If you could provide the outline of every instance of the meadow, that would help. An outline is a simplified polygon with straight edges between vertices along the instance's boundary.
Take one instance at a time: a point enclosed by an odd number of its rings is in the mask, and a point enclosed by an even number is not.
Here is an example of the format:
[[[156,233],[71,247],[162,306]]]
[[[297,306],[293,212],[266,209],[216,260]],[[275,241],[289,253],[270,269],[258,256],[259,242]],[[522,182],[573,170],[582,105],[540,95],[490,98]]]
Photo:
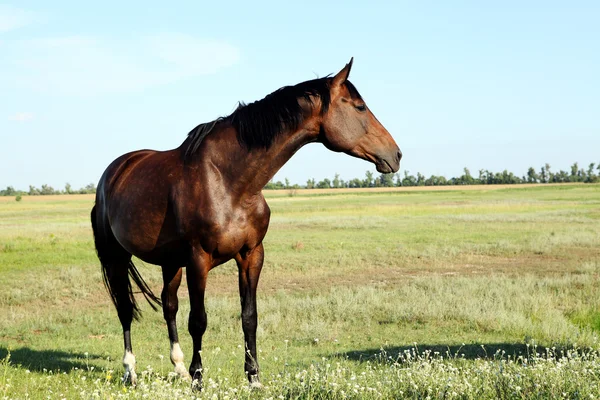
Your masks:
[[[202,344],[206,386],[201,393],[191,391],[188,382],[175,379],[169,359],[169,344],[163,316],[142,302],[143,318],[132,326],[132,338],[140,382],[135,389],[121,383],[122,334],[116,313],[103,286],[88,217],[94,198],[88,195],[24,197],[19,203],[12,197],[0,198],[0,398],[114,398],[407,398],[517,398],[600,398],[600,184],[563,184],[401,189],[387,190],[265,191],[272,212],[271,225],[265,241],[265,263],[259,286],[259,316],[258,343],[263,389],[250,390],[243,373],[243,343],[235,263],[224,264],[210,272],[207,293],[208,328]],[[180,291],[179,330],[187,365],[191,359],[191,341],[187,332],[188,296],[184,278]],[[140,271],[156,293],[160,293],[162,281],[159,267],[136,262]]]

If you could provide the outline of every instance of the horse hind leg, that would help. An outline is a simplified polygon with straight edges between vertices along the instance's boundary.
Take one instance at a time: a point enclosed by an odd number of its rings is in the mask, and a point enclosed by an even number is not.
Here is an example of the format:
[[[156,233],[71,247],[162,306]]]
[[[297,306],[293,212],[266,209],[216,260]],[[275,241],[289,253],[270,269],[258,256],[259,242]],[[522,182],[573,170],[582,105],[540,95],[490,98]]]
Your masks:
[[[131,338],[130,333],[132,320],[136,314],[136,307],[130,298],[131,286],[128,275],[128,271],[130,260],[121,260],[119,261],[113,261],[108,264],[106,277],[107,285],[115,303],[123,331],[124,348],[123,365],[125,370],[123,378],[123,383],[130,383],[135,386],[137,382],[137,375],[135,371],[136,360],[132,350]]]
[[[178,310],[178,299],[177,292],[181,282],[182,276],[182,267],[171,267],[163,266],[162,272],[164,284],[161,296],[163,307],[163,314],[167,325],[170,344],[170,358],[176,373],[182,378],[191,378],[184,364],[184,356],[179,343],[176,322],[176,317]]]
[[[135,302],[129,277],[130,269],[136,270],[131,261],[131,256],[118,242],[107,225],[97,226],[104,221],[97,219],[96,206],[92,209],[91,219],[94,235],[95,245],[102,269],[104,281],[106,287],[117,310],[119,319],[123,328],[124,350],[123,365],[125,369],[123,381],[136,385],[137,375],[135,371],[135,357],[132,350],[130,331],[133,318],[137,316],[139,311]]]

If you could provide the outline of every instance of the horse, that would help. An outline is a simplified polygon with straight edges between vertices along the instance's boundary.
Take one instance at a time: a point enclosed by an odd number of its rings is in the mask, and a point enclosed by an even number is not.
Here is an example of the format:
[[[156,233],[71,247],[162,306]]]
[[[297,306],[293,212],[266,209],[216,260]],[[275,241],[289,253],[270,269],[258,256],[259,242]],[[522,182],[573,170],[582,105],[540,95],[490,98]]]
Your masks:
[[[260,386],[256,341],[257,321],[257,287],[264,259],[263,241],[269,225],[270,210],[261,191],[275,174],[300,148],[309,143],[318,142],[334,152],[340,152],[369,161],[382,173],[398,172],[402,153],[390,134],[372,113],[354,85],[348,79],[352,64],[352,59],[336,74],[284,87],[251,104],[241,103],[233,113],[192,129],[179,147],[168,151],[140,150],[124,154],[113,161],[100,178],[91,217],[95,246],[101,266],[104,283],[116,308],[123,332],[124,348],[123,366],[125,370],[123,381],[135,385],[137,378],[130,332],[132,321],[140,316],[131,281],[136,285],[155,311],[162,306],[170,343],[170,358],[176,373],[202,388],[202,338],[207,326],[204,298],[208,272],[213,268],[234,258],[237,263],[245,353],[244,369],[250,386]],[[188,330],[194,342],[190,368],[186,370],[177,332],[178,291],[185,266],[190,304]],[[159,299],[142,278],[132,261],[132,256],[161,267],[164,285]]]

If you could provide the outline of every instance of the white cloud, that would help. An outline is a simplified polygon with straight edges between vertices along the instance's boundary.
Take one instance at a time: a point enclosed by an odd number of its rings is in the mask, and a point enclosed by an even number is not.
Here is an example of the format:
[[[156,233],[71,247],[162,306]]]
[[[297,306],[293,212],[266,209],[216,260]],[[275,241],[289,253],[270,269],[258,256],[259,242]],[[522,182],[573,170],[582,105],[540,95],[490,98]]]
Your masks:
[[[34,15],[30,12],[7,5],[0,4],[0,32],[4,32],[16,29],[22,27],[31,23],[34,19]]]
[[[31,120],[34,118],[34,114],[30,112],[19,112],[8,117],[8,119],[12,121],[23,122]]]
[[[131,39],[105,39],[82,36],[76,36],[25,40],[5,41],[3,45],[5,56],[5,67],[0,68],[0,86],[13,86],[58,94],[75,94],[79,95],[135,91],[202,75],[211,74],[236,63],[240,57],[240,51],[235,47],[222,41],[198,38],[188,35],[171,33]]]

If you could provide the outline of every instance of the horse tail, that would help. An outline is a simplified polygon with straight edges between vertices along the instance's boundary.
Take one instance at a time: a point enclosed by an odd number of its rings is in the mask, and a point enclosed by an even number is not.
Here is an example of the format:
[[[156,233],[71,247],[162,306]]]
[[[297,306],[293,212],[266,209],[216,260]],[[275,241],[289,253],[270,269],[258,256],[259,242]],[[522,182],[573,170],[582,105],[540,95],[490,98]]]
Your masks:
[[[142,315],[135,298],[130,278],[132,279],[155,312],[161,305],[161,301],[152,291],[144,280],[131,260],[131,255],[119,244],[106,221],[98,218],[96,204],[91,210],[91,222],[94,235],[94,241],[97,254],[100,261],[104,284],[118,313],[121,320],[139,319]]]

